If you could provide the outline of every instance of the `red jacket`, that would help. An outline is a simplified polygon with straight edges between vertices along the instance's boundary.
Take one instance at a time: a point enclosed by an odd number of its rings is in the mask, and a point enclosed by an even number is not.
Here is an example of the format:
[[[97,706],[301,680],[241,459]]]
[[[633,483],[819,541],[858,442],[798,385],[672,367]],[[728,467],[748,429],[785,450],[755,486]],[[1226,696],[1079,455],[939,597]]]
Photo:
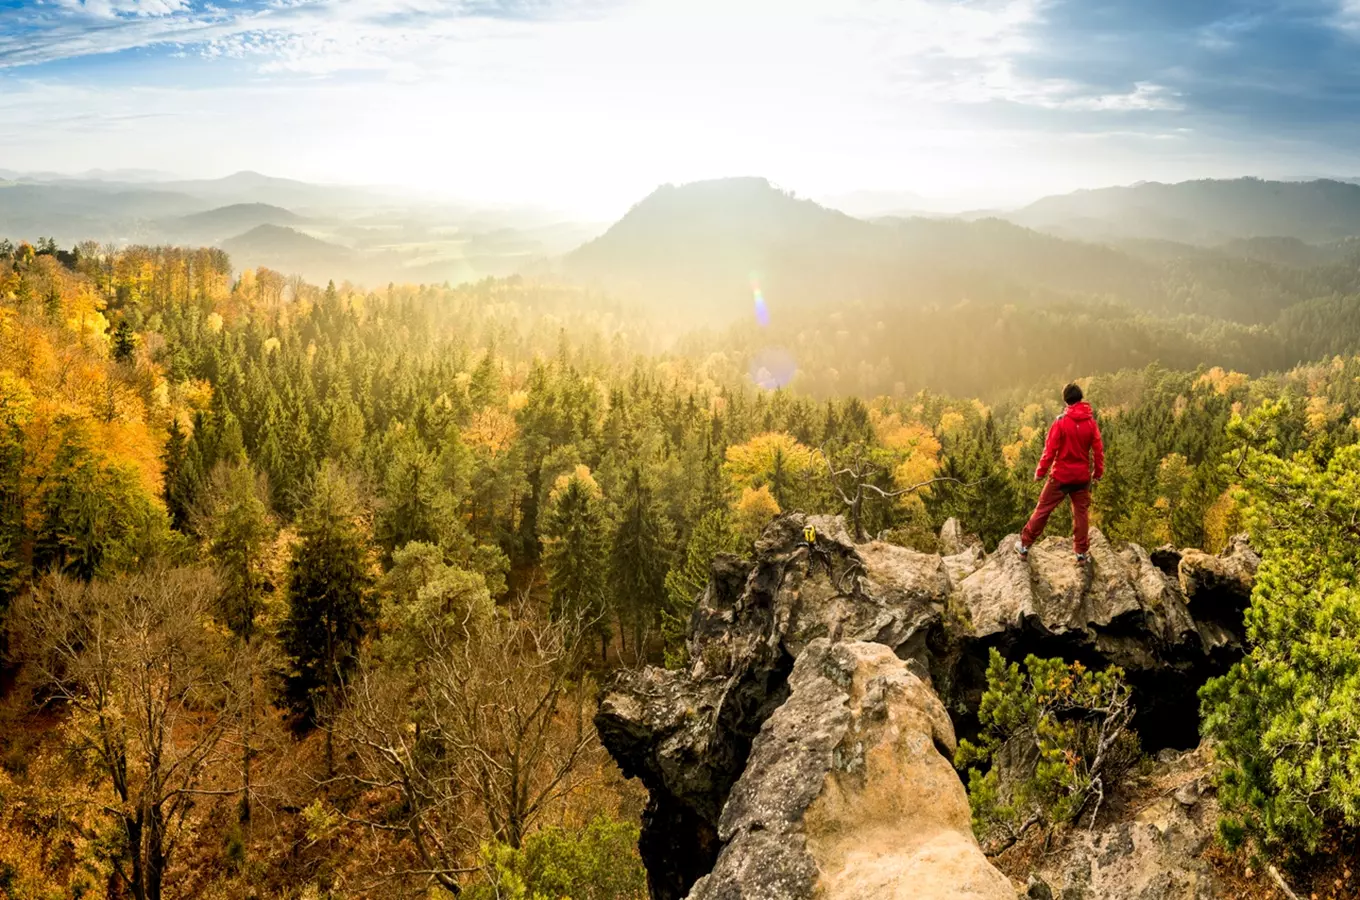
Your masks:
[[[1079,402],[1067,407],[1065,413],[1056,419],[1049,431],[1042,457],[1036,470],[1036,479],[1051,473],[1054,482],[1060,485],[1078,484],[1101,478],[1104,473],[1104,459],[1102,438],[1089,403]],[[1092,449],[1094,452],[1094,470],[1091,464]]]

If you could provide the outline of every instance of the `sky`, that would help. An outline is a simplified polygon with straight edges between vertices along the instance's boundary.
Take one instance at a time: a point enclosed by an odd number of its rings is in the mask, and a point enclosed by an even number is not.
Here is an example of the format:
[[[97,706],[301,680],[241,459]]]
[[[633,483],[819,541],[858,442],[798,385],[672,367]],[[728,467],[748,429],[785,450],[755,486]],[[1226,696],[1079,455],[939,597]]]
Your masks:
[[[732,175],[762,175],[802,196],[826,197],[866,191],[911,193],[923,206],[1000,207],[1054,192],[1136,181],[1240,176],[1360,176],[1360,0],[441,0],[42,0],[0,0],[0,170],[69,172],[133,168],[212,178],[245,169],[312,181],[408,186],[424,196],[553,205],[591,215],[611,214],[661,184]]]

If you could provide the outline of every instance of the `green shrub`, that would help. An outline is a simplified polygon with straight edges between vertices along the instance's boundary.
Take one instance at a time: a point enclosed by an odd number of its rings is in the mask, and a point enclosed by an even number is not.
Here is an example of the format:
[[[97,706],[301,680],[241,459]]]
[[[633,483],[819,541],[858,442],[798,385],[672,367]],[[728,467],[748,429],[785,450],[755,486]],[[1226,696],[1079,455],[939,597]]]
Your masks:
[[[1331,826],[1360,826],[1360,604],[1360,446],[1343,447],[1323,465],[1306,451],[1284,460],[1275,454],[1274,425],[1288,407],[1269,403],[1245,422],[1235,421],[1231,430],[1244,441],[1239,470],[1244,474],[1253,544],[1262,557],[1246,619],[1249,654],[1227,674],[1202,688],[1204,734],[1216,742],[1223,838],[1232,846],[1249,837],[1276,848],[1313,851]]]
[[[988,684],[979,709],[981,729],[977,744],[961,740],[955,762],[960,769],[968,769],[968,790],[975,832],[992,853],[1010,845],[1033,825],[1046,829],[1075,822],[1085,812],[1093,819],[1108,789],[1140,759],[1137,736],[1128,728],[1135,710],[1121,670],[1115,667],[1096,673],[1077,663],[1027,656],[1024,667],[1008,662],[993,648],[987,673]]]
[[[469,886],[463,893],[464,900],[628,900],[639,900],[646,896],[646,875],[637,851],[638,826],[600,816],[582,830],[547,828],[530,835],[518,850],[500,843],[483,847],[483,879]]]

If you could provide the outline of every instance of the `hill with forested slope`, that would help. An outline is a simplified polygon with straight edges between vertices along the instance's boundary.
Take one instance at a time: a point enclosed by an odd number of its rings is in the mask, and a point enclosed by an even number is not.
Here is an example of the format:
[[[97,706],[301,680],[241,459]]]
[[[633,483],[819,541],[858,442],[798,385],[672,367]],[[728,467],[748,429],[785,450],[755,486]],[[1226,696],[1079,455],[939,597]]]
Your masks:
[[[1326,243],[1360,235],[1360,185],[1332,180],[1289,182],[1244,178],[1227,180],[1208,179],[1171,184],[1151,183],[1086,190],[1044,198],[1006,216],[1009,220],[1035,229],[1086,239],[1146,238],[1212,246],[1238,238],[1289,237],[1312,243]]]
[[[890,247],[889,235],[874,225],[781,191],[762,178],[733,178],[660,187],[641,201],[599,237],[569,254],[565,260],[566,273],[657,305],[681,302],[692,312],[724,314],[749,305],[755,284],[796,283],[811,291],[828,276],[844,279],[859,267],[878,268]]]
[[[286,208],[265,203],[236,203],[189,215],[164,223],[163,227],[169,232],[183,235],[182,242],[212,244],[224,239],[240,235],[262,225],[284,227],[302,224],[307,220]]]
[[[349,248],[319,239],[294,228],[271,224],[261,224],[222,242],[221,246],[243,267],[252,268],[264,266],[316,279],[327,271],[351,278],[356,268],[355,253]]]

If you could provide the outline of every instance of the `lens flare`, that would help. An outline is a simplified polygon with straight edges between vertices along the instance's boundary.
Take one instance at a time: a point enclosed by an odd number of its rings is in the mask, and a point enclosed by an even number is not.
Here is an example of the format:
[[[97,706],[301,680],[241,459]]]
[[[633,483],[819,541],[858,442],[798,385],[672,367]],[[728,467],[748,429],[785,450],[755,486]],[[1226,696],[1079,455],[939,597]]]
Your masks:
[[[752,359],[749,370],[752,380],[761,388],[772,390],[786,386],[790,383],[797,371],[795,359],[789,351],[778,347],[762,350]]]
[[[762,327],[768,327],[770,319],[767,303],[759,286],[753,286],[755,316],[758,324]]]

